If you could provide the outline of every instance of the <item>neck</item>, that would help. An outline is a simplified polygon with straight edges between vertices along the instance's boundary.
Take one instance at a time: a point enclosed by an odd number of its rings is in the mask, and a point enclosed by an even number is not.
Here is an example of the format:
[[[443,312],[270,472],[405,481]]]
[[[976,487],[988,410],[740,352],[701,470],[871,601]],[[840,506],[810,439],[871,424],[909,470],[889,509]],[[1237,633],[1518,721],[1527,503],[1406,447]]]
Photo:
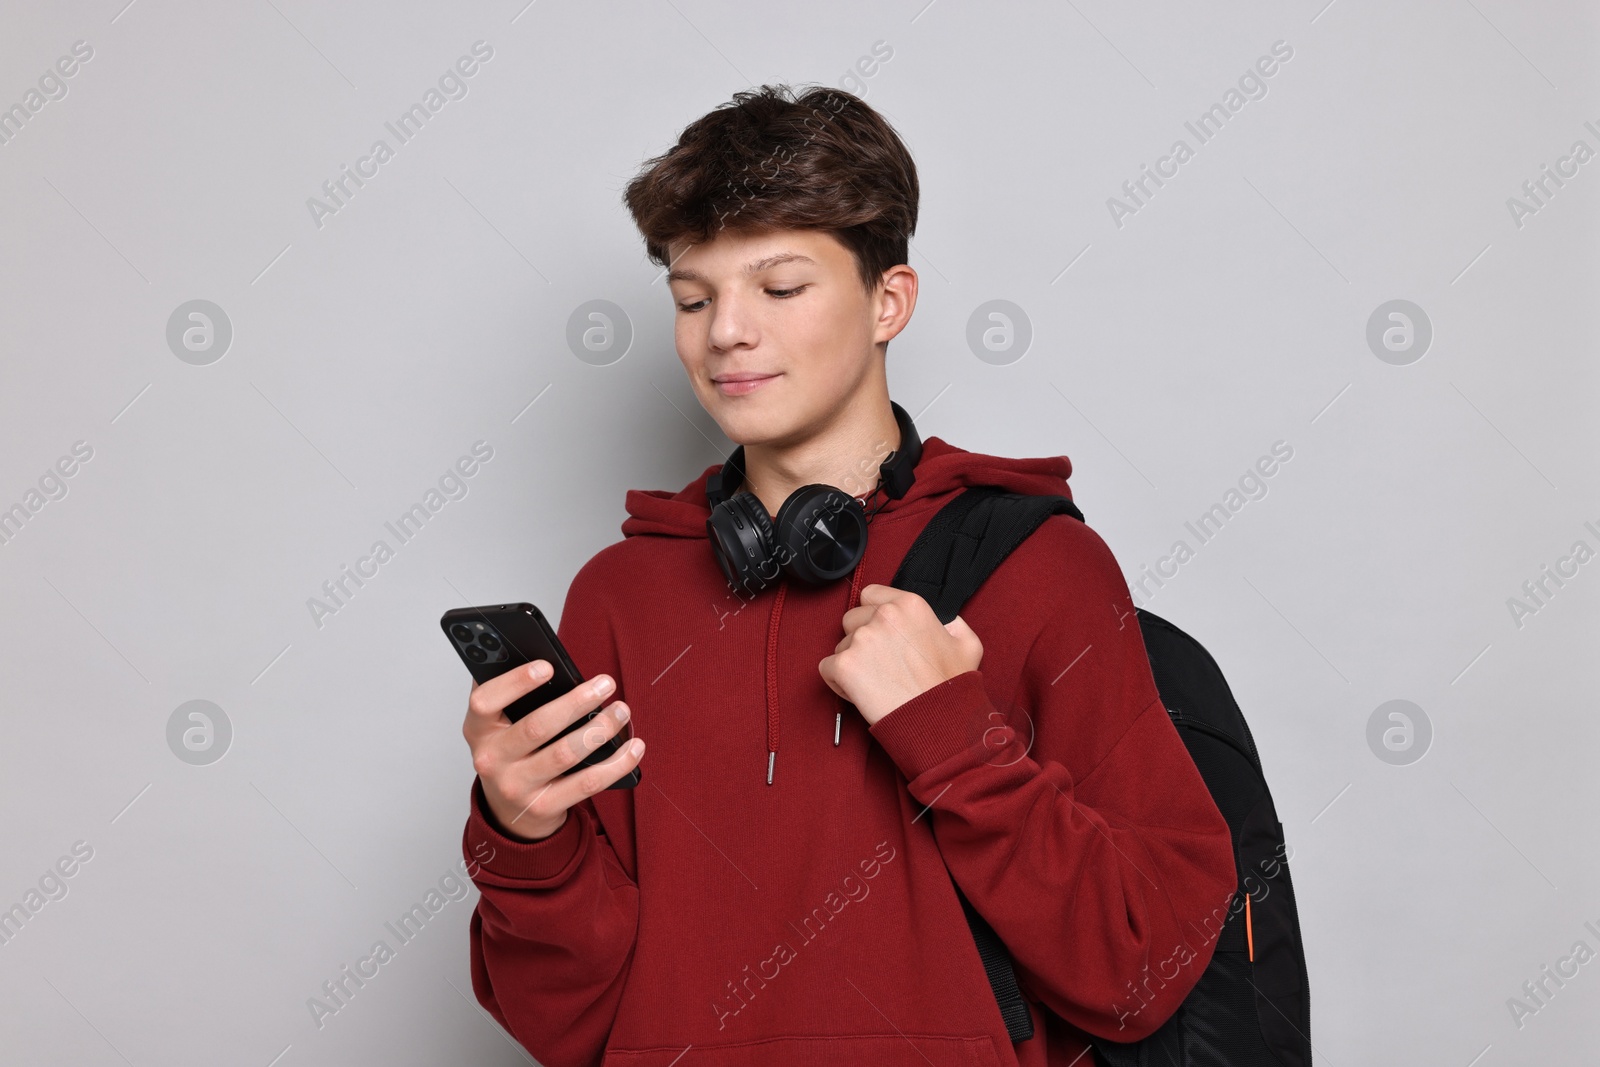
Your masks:
[[[750,444],[745,447],[745,476],[742,487],[755,495],[774,518],[785,499],[798,488],[810,484],[831,484],[856,497],[868,497],[879,484],[878,466],[900,445],[900,430],[892,412],[886,386],[877,390],[863,389],[847,405],[830,414],[824,424],[787,443]]]

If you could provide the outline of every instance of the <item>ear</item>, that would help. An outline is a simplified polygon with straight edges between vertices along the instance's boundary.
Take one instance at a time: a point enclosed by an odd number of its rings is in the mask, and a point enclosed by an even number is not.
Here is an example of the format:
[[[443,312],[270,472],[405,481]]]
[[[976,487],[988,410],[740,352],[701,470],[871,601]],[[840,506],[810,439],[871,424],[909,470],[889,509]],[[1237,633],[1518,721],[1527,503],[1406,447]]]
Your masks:
[[[885,271],[874,299],[875,307],[873,344],[887,343],[902,331],[909,321],[916,303],[919,280],[916,271],[907,265],[901,263]]]

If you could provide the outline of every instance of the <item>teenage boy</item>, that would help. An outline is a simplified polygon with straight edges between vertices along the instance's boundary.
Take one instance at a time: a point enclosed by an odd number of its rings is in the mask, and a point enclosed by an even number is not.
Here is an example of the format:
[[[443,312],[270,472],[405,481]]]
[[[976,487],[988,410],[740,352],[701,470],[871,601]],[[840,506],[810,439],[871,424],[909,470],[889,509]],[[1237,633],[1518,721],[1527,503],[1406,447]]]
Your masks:
[[[923,598],[888,585],[915,537],[938,509],[970,485],[1069,497],[1067,458],[1003,459],[904,434],[886,385],[885,350],[915,309],[919,277],[906,263],[919,200],[914,162],[890,124],[854,95],[761,87],[703,116],[629,185],[625,200],[676,301],[675,347],[699,402],[740,450],[741,463],[713,465],[680,491],[629,490],[623,537],[581,567],[567,593],[558,635],[591,682],[511,725],[500,710],[550,677],[543,662],[474,687],[464,728],[477,772],[463,846],[474,859],[494,849],[474,878],[482,894],[471,922],[471,975],[478,1000],[546,1067],[589,1065],[1008,1065],[1085,1064],[1086,1033],[1132,1042],[1171,1016],[1209,962],[1214,942],[1204,937],[1237,888],[1229,831],[1158,699],[1124,577],[1102,539],[1073,518],[1052,515],[944,626]],[[869,516],[865,552],[851,573],[830,581],[797,581],[788,567],[731,589],[707,534],[713,498],[746,489],[774,521],[796,489],[837,485]],[[1034,1023],[1034,1037],[1012,1043],[961,908],[956,886],[1006,943]],[[595,768],[559,777],[631,718],[634,742]],[[915,458],[909,487],[877,481],[895,455]],[[541,750],[566,725],[599,706],[594,723]],[[605,788],[638,765],[644,778],[635,789]]]

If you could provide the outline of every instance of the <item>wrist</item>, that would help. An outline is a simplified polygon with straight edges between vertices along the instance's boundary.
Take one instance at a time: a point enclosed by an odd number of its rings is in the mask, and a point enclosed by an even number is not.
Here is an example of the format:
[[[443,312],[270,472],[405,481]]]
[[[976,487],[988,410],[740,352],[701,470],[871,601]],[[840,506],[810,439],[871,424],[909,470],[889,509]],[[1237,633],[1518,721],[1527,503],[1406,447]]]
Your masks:
[[[588,823],[583,807],[565,812],[560,823],[547,837],[530,840],[526,834],[510,835],[505,833],[484,792],[481,780],[473,777],[471,809],[463,841],[464,854],[472,857],[478,866],[472,874],[475,880],[483,876],[496,885],[512,884],[532,888],[553,887],[562,883],[582,860],[592,835],[583,833]]]
[[[489,799],[486,790],[484,794],[486,820],[493,829],[511,841],[527,844],[537,843],[551,837],[564,826],[568,817],[568,811],[562,811],[560,819],[546,826],[533,821],[522,811],[508,813],[498,802]]]

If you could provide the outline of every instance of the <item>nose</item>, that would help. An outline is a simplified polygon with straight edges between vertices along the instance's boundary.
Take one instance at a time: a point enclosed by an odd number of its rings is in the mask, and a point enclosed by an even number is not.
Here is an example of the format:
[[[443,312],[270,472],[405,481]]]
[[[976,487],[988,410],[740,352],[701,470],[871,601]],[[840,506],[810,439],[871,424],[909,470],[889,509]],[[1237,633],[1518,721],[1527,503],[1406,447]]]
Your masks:
[[[742,297],[733,293],[720,294],[710,307],[711,320],[708,332],[708,344],[713,350],[724,351],[743,345],[748,347],[754,344],[758,335],[753,314],[745,305]]]

